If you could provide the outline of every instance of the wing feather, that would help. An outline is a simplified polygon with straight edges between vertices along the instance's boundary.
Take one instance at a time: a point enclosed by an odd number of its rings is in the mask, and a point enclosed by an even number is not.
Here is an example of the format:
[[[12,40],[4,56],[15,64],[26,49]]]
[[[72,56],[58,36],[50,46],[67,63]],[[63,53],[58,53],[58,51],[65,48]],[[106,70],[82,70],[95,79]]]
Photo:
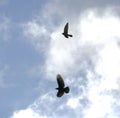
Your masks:
[[[68,34],[68,24],[67,22],[64,28],[64,33],[67,34]]]
[[[64,91],[58,91],[57,93],[57,97],[61,97],[64,93]]]
[[[57,76],[57,81],[59,89],[60,88],[64,88],[65,85],[62,77],[59,73]]]

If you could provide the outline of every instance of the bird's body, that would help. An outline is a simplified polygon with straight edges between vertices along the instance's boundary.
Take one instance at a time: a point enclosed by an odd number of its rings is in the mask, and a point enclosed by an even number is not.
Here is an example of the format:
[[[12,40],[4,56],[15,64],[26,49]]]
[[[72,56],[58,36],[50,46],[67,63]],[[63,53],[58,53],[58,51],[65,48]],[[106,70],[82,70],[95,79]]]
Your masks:
[[[67,22],[64,28],[64,32],[62,34],[67,38],[72,37],[72,35],[70,34],[68,34],[68,27],[69,29],[68,24]]]
[[[69,89],[70,90],[68,86],[66,88],[63,80],[63,79],[59,73],[57,76],[58,89],[57,87],[56,89],[58,90],[57,95],[57,97],[61,97],[64,93],[69,93]]]

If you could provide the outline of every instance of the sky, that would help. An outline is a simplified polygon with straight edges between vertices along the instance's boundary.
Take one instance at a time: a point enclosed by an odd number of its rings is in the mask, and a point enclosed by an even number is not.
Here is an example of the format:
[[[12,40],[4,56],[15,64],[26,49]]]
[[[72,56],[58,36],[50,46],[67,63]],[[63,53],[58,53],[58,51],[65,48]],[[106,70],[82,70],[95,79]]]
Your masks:
[[[120,118],[120,71],[119,73],[120,67],[120,0],[54,0],[0,0],[0,118],[74,118]],[[69,94],[65,94],[60,98],[56,97],[57,92],[55,89],[57,85],[56,77],[59,72],[63,78],[66,85],[70,87],[70,91]],[[69,31],[73,36],[72,38],[66,39],[62,34],[64,27],[67,22],[69,22]]]

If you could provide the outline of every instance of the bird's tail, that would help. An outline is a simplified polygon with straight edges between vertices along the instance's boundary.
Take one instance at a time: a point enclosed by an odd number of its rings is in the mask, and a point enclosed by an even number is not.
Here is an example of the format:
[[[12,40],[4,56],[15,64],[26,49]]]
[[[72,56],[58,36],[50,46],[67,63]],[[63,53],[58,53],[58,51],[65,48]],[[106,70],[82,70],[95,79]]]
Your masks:
[[[68,36],[73,37],[73,35],[69,34],[68,35]]]
[[[69,93],[70,90],[69,87],[65,87],[67,88],[64,88],[65,93]]]

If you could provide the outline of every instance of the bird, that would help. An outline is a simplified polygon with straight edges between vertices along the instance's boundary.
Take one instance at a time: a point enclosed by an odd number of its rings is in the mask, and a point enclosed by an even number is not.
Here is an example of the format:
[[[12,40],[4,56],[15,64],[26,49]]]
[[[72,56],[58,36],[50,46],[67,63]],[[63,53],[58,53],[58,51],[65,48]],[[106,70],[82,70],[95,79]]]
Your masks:
[[[70,90],[68,86],[66,88],[62,77],[60,74],[57,74],[57,79],[56,77],[57,80],[58,88],[56,88],[58,91],[56,96],[58,97],[62,97],[64,93],[69,93]]]
[[[64,32],[62,33],[66,38],[73,37],[73,36],[74,35],[68,34],[68,22],[67,22],[64,28]]]

